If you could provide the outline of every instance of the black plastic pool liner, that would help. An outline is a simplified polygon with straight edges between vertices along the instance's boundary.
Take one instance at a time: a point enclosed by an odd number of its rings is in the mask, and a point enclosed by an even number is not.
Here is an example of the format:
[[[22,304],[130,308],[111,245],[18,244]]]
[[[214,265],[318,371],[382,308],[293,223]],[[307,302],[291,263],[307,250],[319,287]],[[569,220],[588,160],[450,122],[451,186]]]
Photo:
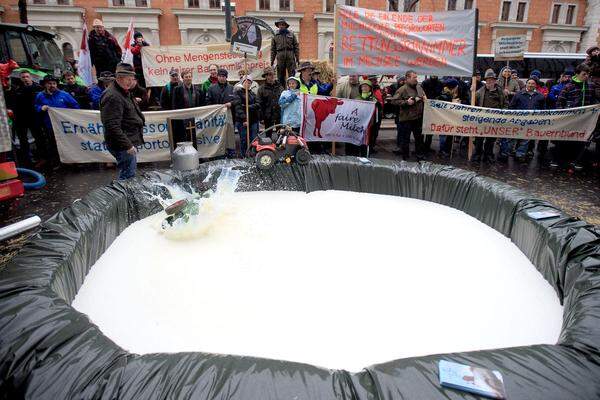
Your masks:
[[[437,362],[443,359],[502,371],[509,399],[600,399],[600,231],[595,227],[561,212],[561,218],[537,221],[525,215],[528,210],[557,209],[551,205],[505,184],[456,168],[425,163],[421,164],[375,160],[373,165],[364,165],[354,158],[317,157],[306,167],[278,165],[273,172],[260,172],[244,162],[228,163],[221,161],[204,164],[194,173],[157,172],[123,183],[117,182],[96,190],[46,221],[41,231],[0,274],[0,399],[259,399],[263,400],[346,399],[474,399],[478,397],[439,386]],[[158,192],[150,181],[177,182],[202,190],[213,186],[223,164],[249,171],[240,180],[239,190],[345,190],[402,196],[435,202],[461,210],[509,237],[530,260],[553,287],[564,306],[564,321],[558,345],[542,345],[401,359],[370,366],[357,373],[322,368],[305,364],[248,357],[202,353],[155,354],[139,355],[129,353],[107,338],[87,317],[70,306],[89,269],[111,243],[128,225],[162,209],[145,192]],[[357,315],[354,321],[340,321],[351,329],[353,324],[370,324],[375,331],[379,325],[367,315]],[[469,258],[469,242],[455,251]],[[456,324],[473,324],[457,313]],[[357,346],[369,346],[369,338],[365,337]],[[336,318],[336,307],[329,305],[332,318]],[[297,223],[311,223],[308,216]],[[403,318],[393,312],[388,318]]]

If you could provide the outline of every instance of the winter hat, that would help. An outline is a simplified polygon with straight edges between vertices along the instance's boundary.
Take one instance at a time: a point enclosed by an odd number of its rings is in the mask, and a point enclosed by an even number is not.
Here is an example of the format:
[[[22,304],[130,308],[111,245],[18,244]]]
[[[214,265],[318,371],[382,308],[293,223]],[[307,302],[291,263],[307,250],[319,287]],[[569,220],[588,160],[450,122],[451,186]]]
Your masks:
[[[497,79],[497,77],[495,73],[492,69],[488,69],[485,71],[484,80],[487,80],[489,78]]]
[[[116,71],[115,75],[118,77],[127,76],[135,76],[135,72],[133,66],[127,63],[118,63],[116,67]]]
[[[444,81],[444,86],[449,87],[447,88],[453,89],[458,86],[458,82],[457,80],[453,78],[450,78]]]
[[[301,83],[300,79],[298,77],[294,76],[290,76],[287,80],[288,84],[290,80],[293,80],[297,82],[299,88],[301,84]]]
[[[572,67],[568,67],[564,70],[563,75],[566,75],[571,76],[575,75],[574,69]]]
[[[508,67],[503,67],[500,72],[500,76],[501,75],[505,72],[504,71],[508,70],[512,75],[512,70]]]
[[[299,72],[303,71],[305,69],[310,69],[314,70],[315,69],[313,65],[310,61],[305,61],[300,64],[300,67],[296,70]]]
[[[262,76],[264,79],[267,75],[271,74],[275,74],[274,69],[272,67],[268,66],[263,71]]]
[[[94,19],[92,25],[92,27],[100,26],[104,27],[104,25],[102,21],[103,20],[98,19]]]
[[[246,75],[240,80],[240,84],[244,84],[246,81],[250,81],[251,84],[253,81],[252,77],[250,75]]]
[[[531,72],[530,77],[537,77],[538,79],[541,78],[541,71],[540,71],[536,69]]]
[[[288,29],[289,25],[284,18],[280,18],[275,22],[275,26],[278,28],[280,28],[279,24],[280,25],[285,25],[286,29],[287,27]]]
[[[600,47],[596,46],[593,46],[586,50],[587,55],[591,56],[592,52],[595,50],[600,50]]]
[[[228,71],[226,69],[220,68],[222,69],[218,69],[217,76],[221,76],[228,77]]]
[[[517,74],[518,76],[518,71],[516,69],[512,69],[511,72],[513,74]]]
[[[58,85],[58,79],[52,75],[50,74],[46,74],[41,81],[41,84],[44,85],[45,83],[53,81],[57,83]]]
[[[368,85],[372,90],[372,84],[370,80],[365,79],[361,79],[359,82],[359,87],[363,85]]]
[[[113,80],[114,80],[114,75],[112,72],[108,71],[104,71],[102,72],[101,72],[98,78],[99,81],[104,82],[109,82]]]
[[[141,32],[137,31],[136,30],[133,36],[134,40],[137,40],[135,39],[142,37],[143,39],[143,34]]]
[[[173,68],[172,68],[169,73],[170,77],[179,76],[179,73],[177,69]]]

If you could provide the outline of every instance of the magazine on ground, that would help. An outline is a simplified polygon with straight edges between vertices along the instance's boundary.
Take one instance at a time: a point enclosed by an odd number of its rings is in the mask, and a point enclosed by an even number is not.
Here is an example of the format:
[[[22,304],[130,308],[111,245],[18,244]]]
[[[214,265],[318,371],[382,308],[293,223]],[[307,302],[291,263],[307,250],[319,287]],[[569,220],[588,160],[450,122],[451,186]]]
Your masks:
[[[554,210],[545,210],[543,211],[533,211],[527,212],[527,215],[536,220],[546,219],[551,218],[557,217],[561,215],[560,213]]]
[[[506,395],[502,376],[500,372],[441,360],[439,362],[439,379],[442,386],[467,392],[495,399],[506,399]]]

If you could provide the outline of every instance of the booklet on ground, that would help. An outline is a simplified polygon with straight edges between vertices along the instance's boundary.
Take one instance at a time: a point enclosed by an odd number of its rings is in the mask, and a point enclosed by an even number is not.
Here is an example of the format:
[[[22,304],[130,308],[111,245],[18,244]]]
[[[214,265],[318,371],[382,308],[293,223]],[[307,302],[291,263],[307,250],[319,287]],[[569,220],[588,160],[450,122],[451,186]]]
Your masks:
[[[533,211],[527,212],[527,215],[536,220],[538,220],[552,218],[560,216],[560,213],[554,210],[546,210],[542,211]]]
[[[440,384],[445,387],[456,389],[495,399],[506,399],[506,395],[502,375],[497,371],[481,368],[440,360],[439,363],[439,374]]]

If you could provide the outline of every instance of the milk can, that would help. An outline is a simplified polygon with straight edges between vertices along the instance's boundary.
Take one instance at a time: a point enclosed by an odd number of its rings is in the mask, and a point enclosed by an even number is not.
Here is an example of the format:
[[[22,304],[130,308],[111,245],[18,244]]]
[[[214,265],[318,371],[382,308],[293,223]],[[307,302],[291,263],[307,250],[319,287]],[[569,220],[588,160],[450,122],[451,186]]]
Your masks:
[[[176,148],[172,154],[172,163],[173,169],[182,171],[185,170],[191,170],[199,168],[199,156],[197,150],[193,146],[192,142],[178,142]]]

